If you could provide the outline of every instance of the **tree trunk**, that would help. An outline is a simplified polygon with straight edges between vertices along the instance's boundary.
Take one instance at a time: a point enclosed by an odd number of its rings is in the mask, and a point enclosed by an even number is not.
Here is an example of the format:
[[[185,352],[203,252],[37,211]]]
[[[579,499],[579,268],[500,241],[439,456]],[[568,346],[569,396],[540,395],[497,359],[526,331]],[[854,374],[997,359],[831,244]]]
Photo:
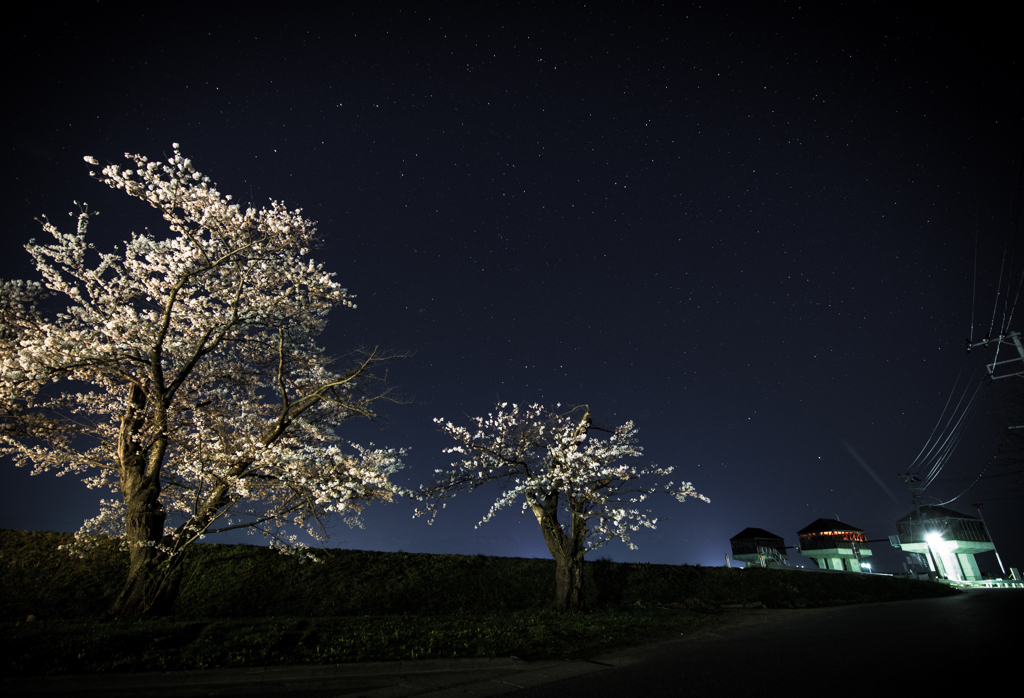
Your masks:
[[[166,514],[160,501],[160,472],[167,445],[166,439],[157,439],[145,450],[139,446],[139,436],[144,420],[147,398],[142,388],[133,384],[129,391],[128,409],[122,420],[118,448],[120,490],[125,506],[125,535],[129,550],[129,574],[121,593],[111,609],[111,613],[118,618],[168,613],[177,595],[180,578],[178,559],[168,555],[165,545],[173,542],[164,540],[164,526]],[[165,420],[165,412],[160,408],[156,417],[162,424]]]
[[[556,563],[556,608],[558,612],[575,611],[583,608],[583,566],[588,530],[584,504],[570,494],[555,489],[543,493],[534,491],[528,496],[528,500],[541,528],[548,548]],[[591,424],[589,408],[579,423],[576,434],[577,441],[582,443]],[[569,512],[568,533],[558,522],[559,507],[562,497]]]
[[[580,610],[583,606],[583,562],[586,546],[587,527],[585,518],[577,512],[570,501],[570,528],[568,536],[558,522],[558,511],[559,497],[557,492],[546,496],[542,502],[535,498],[531,501],[533,510],[542,530],[546,544],[556,563],[556,588],[555,603],[557,611],[562,612]]]
[[[121,593],[110,611],[116,618],[145,616],[168,614],[177,594],[178,586],[177,562],[176,557],[169,557],[161,544],[170,542],[164,540],[164,524],[166,516],[159,502],[159,487],[145,478],[122,477],[122,492],[126,506],[125,527],[126,538],[129,548],[129,574]]]
[[[128,577],[121,593],[111,609],[111,614],[118,618],[133,618],[148,616],[166,615],[170,613],[177,598],[182,576],[178,556],[170,558],[155,555],[164,559],[151,559],[131,566]]]
[[[562,612],[580,610],[583,606],[583,556],[567,555],[555,557],[556,567],[556,592],[555,596],[556,610]]]

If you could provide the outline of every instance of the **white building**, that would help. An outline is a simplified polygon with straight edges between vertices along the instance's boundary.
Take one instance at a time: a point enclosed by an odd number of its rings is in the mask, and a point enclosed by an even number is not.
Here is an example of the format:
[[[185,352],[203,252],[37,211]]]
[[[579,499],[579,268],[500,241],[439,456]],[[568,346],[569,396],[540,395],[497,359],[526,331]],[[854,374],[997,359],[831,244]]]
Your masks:
[[[983,521],[940,506],[922,505],[896,522],[900,548],[906,552],[921,553],[927,559],[929,567],[941,577],[958,581],[972,581],[981,580],[982,576],[975,560],[975,554],[995,550]]]

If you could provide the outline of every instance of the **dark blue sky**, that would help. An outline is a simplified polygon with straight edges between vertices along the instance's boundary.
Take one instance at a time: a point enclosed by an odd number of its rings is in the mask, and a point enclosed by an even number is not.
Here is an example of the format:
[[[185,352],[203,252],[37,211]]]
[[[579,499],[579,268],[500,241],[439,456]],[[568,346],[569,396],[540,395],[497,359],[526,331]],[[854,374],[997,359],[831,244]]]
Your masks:
[[[3,193],[7,225],[0,277],[34,278],[23,244],[40,233],[35,216],[58,218],[83,198],[103,214],[89,231],[105,247],[156,221],[143,205],[89,180],[83,154],[116,163],[126,150],[161,159],[173,142],[226,192],[261,205],[276,198],[316,219],[327,243],[318,255],[358,299],[358,310],[337,309],[322,343],[339,355],[361,344],[414,353],[391,367],[390,380],[414,403],[389,409],[387,431],[346,425],[355,440],[411,449],[401,480],[418,485],[447,462],[433,416],[459,421],[492,409],[496,401],[589,404],[596,423],[610,427],[634,419],[649,461],[672,466],[712,502],[654,502],[660,528],[635,536],[636,553],[616,543],[600,553],[621,560],[722,565],[730,537],[752,525],[796,541],[796,531],[820,517],[835,517],[884,539],[911,506],[901,477],[925,445],[966,361],[966,379],[991,353],[964,353],[964,338],[989,332],[1003,249],[1013,251],[1023,113],[1019,54],[998,20],[922,13],[888,3],[818,11],[792,3],[659,4],[479,3],[471,10],[390,1],[331,11],[281,3],[231,12],[188,3],[131,14],[99,2],[59,15],[27,9],[4,29],[6,62],[13,72],[4,137],[10,162]],[[548,556],[534,519],[509,511],[474,531],[495,493],[460,496],[431,528],[404,503],[370,509],[365,530],[336,529],[336,545],[368,549]],[[964,511],[980,501],[1005,561],[1024,565],[1020,476],[986,465],[996,452],[995,389],[984,387],[972,423],[924,499]],[[68,478],[29,475],[5,464],[0,527],[72,531],[95,512],[96,496]],[[904,556],[883,543],[873,545],[878,568],[897,572]]]

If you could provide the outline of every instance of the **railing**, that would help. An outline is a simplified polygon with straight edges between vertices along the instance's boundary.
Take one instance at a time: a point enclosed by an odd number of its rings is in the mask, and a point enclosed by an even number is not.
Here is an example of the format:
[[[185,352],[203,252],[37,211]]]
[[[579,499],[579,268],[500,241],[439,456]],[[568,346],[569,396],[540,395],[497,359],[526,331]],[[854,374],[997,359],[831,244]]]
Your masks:
[[[734,554],[756,554],[767,548],[779,550],[784,548],[784,542],[780,539],[775,541],[761,539],[765,542],[747,541],[735,541],[730,544]]]
[[[1018,580],[955,580],[939,579],[940,582],[959,588],[970,588],[975,589],[986,588],[1015,589],[1024,589],[1024,581]]]
[[[957,540],[975,542],[992,542],[981,521],[960,520],[939,518],[897,523],[898,539],[904,543],[926,543],[927,536],[931,533],[939,533],[947,540]]]
[[[769,547],[759,546],[757,551],[762,557],[762,565],[766,562],[772,562],[781,566],[787,566],[789,565],[788,561],[777,549]]]

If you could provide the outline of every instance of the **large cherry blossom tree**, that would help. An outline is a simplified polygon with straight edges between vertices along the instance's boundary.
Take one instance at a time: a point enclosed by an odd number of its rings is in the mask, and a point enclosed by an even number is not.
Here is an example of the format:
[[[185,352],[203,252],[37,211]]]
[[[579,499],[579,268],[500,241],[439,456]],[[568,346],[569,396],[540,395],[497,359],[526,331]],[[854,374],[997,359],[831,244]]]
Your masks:
[[[75,232],[66,233],[44,218],[40,223],[53,242],[27,244],[42,281],[0,281],[0,452],[37,472],[80,473],[89,487],[111,492],[78,536],[86,544],[92,532],[121,536],[130,551],[130,576],[112,611],[119,616],[166,611],[176,595],[183,549],[208,534],[244,526],[261,532],[284,550],[301,549],[296,529],[323,540],[326,518],[335,514],[356,525],[361,507],[372,500],[389,500],[396,489],[388,479],[401,465],[398,451],[364,448],[347,442],[334,431],[340,423],[357,416],[374,417],[377,401],[390,399],[378,369],[388,357],[373,349],[336,363],[315,342],[333,308],[354,305],[345,289],[308,254],[318,241],[314,223],[277,202],[260,209],[240,207],[193,167],[174,144],[173,156],[163,163],[127,153],[128,166],[108,165],[92,177],[159,210],[170,234],[133,233],[123,246],[99,253],[87,240],[87,227],[97,215],[81,205]],[[64,312],[46,313],[56,303]]]
[[[652,494],[669,494],[680,502],[691,496],[709,503],[708,498],[697,493],[689,482],[659,486],[648,479],[672,474],[673,467],[639,466],[634,460],[642,455],[632,421],[608,431],[593,427],[589,410],[585,406],[559,413],[539,405],[522,406],[500,403],[494,413],[472,419],[473,427],[467,428],[442,419],[435,420],[458,444],[444,451],[460,457],[447,469],[438,469],[436,482],[425,490],[428,504],[417,512],[434,517],[447,498],[460,491],[469,491],[491,482],[499,482],[504,489],[479,524],[487,522],[501,510],[522,500],[522,510],[530,510],[537,520],[547,546],[556,563],[556,607],[562,611],[580,608],[583,596],[583,562],[585,554],[617,538],[635,550],[630,535],[643,527],[654,529],[657,522],[649,510],[639,509]],[[608,438],[592,438],[591,431],[608,432]]]

